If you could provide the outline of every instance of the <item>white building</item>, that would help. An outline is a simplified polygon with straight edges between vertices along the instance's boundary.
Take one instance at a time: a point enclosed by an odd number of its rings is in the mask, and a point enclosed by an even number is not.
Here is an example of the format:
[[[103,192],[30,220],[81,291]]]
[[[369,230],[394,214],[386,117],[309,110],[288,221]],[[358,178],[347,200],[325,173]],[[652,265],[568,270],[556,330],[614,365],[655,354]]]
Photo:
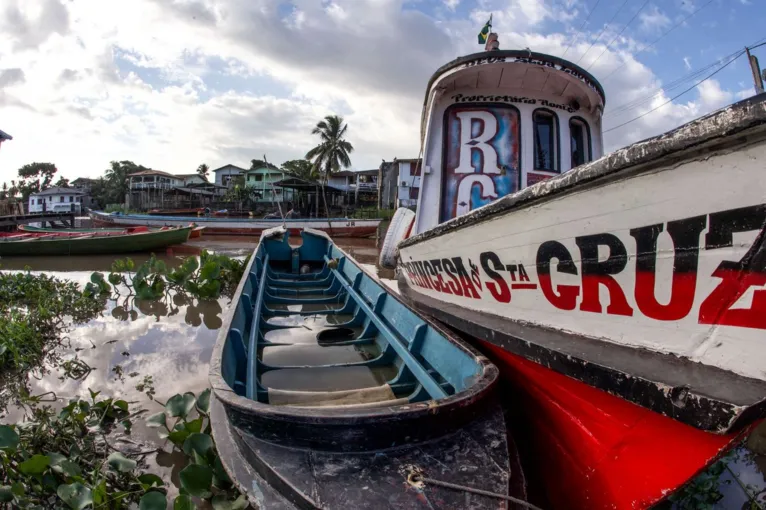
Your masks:
[[[215,175],[215,184],[221,186],[229,187],[231,180],[238,176],[244,176],[247,170],[232,164],[228,164],[213,171]]]
[[[421,184],[421,160],[417,159],[396,159],[395,163],[398,167],[398,171],[397,186],[398,190],[397,195],[397,207],[406,207],[413,208],[417,206]]]
[[[83,199],[86,195],[82,190],[72,188],[53,187],[29,196],[29,205],[28,209],[30,213],[43,212],[69,212],[82,213]]]
[[[166,172],[154,170],[146,170],[127,175],[129,179],[129,187],[131,191],[163,189],[167,190],[184,184],[184,180],[180,177]]]

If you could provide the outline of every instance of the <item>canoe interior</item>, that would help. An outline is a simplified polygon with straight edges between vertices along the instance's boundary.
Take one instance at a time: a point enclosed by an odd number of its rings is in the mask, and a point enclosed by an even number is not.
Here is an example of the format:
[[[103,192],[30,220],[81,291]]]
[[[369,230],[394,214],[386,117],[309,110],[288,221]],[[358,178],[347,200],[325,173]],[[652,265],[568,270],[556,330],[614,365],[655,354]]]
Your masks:
[[[505,501],[432,486],[415,488],[406,481],[416,469],[433,478],[524,499],[525,483],[515,446],[507,431],[504,412],[495,395],[498,370],[483,356],[401,303],[382,283],[362,269],[321,231],[303,231],[301,247],[290,247],[287,229],[280,228],[264,233],[235,296],[211,360],[211,381],[216,397],[211,414],[213,433],[226,471],[256,508],[510,508]]]
[[[236,306],[224,352],[222,370],[223,378],[237,394],[262,403],[277,406],[321,407],[326,406],[365,407],[399,405],[442,399],[465,390],[482,374],[482,367],[472,353],[450,342],[438,331],[392,296],[382,285],[367,275],[324,236],[303,233],[303,244],[298,248],[289,247],[287,232],[276,238],[265,238],[256,251]]]

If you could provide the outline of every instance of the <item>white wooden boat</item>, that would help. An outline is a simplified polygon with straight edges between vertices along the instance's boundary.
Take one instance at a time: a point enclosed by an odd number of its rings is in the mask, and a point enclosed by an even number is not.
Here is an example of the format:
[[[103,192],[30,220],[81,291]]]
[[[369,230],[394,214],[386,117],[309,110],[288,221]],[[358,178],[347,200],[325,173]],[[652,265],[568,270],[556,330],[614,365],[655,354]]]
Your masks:
[[[526,443],[544,470],[534,474],[546,481],[553,508],[645,508],[663,499],[730,447],[766,413],[766,95],[727,107],[656,138],[642,141],[601,158],[601,116],[605,99],[601,86],[589,73],[562,59],[526,51],[495,50],[460,58],[439,69],[429,83],[423,113],[424,158],[419,205],[411,224],[397,229],[399,286],[409,303],[469,336],[498,366],[517,392],[507,392],[509,399],[526,401],[527,429],[536,431]]]
[[[192,223],[205,228],[205,235],[259,235],[265,230],[284,225],[292,234],[299,234],[305,227],[323,231],[335,237],[369,237],[375,235],[381,219],[318,218],[314,219],[262,219],[201,216],[165,216],[157,215],[109,213],[92,211],[88,214],[97,227],[134,226],[160,227],[167,226],[185,226]]]

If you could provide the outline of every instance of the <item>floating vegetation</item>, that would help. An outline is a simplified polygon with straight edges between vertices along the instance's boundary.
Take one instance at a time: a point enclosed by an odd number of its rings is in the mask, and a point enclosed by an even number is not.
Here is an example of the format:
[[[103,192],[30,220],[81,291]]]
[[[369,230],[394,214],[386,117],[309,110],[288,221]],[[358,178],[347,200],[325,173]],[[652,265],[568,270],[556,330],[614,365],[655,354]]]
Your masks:
[[[197,257],[188,257],[177,268],[169,270],[164,262],[152,255],[150,259],[136,268],[133,260],[128,258],[115,261],[108,276],[104,277],[103,273],[95,272],[91,275],[91,280],[85,288],[85,295],[96,295],[113,294],[120,297],[120,290],[124,288],[139,301],[153,302],[168,295],[169,291],[205,300],[217,299],[222,295],[231,295],[240,281],[246,265],[246,260],[238,260],[225,255],[213,254],[203,250],[198,262]],[[149,308],[147,315],[155,315],[155,311]]]
[[[156,449],[134,454],[120,451],[108,442],[109,433],[117,427],[129,432],[136,412],[131,414],[128,401],[99,397],[99,392],[90,391],[90,400],[72,399],[59,413],[39,401],[32,404],[26,421],[12,426],[0,424],[0,504],[6,504],[13,508],[32,509],[50,508],[79,510],[89,508],[123,509],[138,506],[143,510],[165,510],[168,504],[167,491],[164,481],[155,474],[144,472],[142,458]],[[181,492],[173,501],[174,508],[196,508],[195,500],[209,500],[215,510],[242,510],[248,507],[247,499],[233,487],[220,462],[210,432],[209,414],[210,394],[209,388],[196,396],[191,392],[169,398],[164,411],[147,419],[149,426],[160,428],[160,438],[167,439],[186,456],[188,463],[180,473]],[[167,419],[176,420],[169,427]]]

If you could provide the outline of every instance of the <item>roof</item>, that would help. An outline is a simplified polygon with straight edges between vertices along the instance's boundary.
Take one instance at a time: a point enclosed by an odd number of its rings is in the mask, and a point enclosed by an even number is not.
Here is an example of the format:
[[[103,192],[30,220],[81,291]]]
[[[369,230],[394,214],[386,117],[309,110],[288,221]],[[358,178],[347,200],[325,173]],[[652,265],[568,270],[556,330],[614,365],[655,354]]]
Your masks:
[[[198,177],[203,178],[203,176],[198,173],[194,172],[196,173],[178,174],[173,174],[177,177],[185,178],[190,177]]]
[[[377,175],[379,170],[377,169],[373,169],[369,170],[346,170],[332,173],[329,177],[344,177],[348,176],[369,175]]]
[[[247,170],[245,169],[232,164],[228,164],[214,170],[212,171],[215,172],[222,171],[231,168],[233,168],[241,172],[246,172]]]
[[[304,179],[296,177],[290,177],[273,183],[272,185],[286,188],[311,191],[321,186],[321,184],[317,181]],[[345,191],[339,189],[329,185],[324,185],[325,191],[332,193],[345,193]]]
[[[128,177],[148,175],[158,175],[173,178],[178,178],[178,176],[171,174],[167,172],[155,170],[145,170],[138,172],[128,174]]]
[[[185,187],[175,187],[164,194],[169,195],[192,195],[209,196],[213,196],[214,194],[213,192],[202,189],[193,188]]]
[[[395,157],[394,162],[401,163],[408,163],[406,162],[413,163],[419,163],[422,161],[421,158],[396,158]]]
[[[12,140],[13,138],[12,136],[0,130],[0,141],[8,140]]]
[[[72,188],[57,187],[53,187],[47,189],[40,192],[34,193],[29,196],[44,196],[61,194],[65,194],[84,195],[84,192],[80,190]]]

